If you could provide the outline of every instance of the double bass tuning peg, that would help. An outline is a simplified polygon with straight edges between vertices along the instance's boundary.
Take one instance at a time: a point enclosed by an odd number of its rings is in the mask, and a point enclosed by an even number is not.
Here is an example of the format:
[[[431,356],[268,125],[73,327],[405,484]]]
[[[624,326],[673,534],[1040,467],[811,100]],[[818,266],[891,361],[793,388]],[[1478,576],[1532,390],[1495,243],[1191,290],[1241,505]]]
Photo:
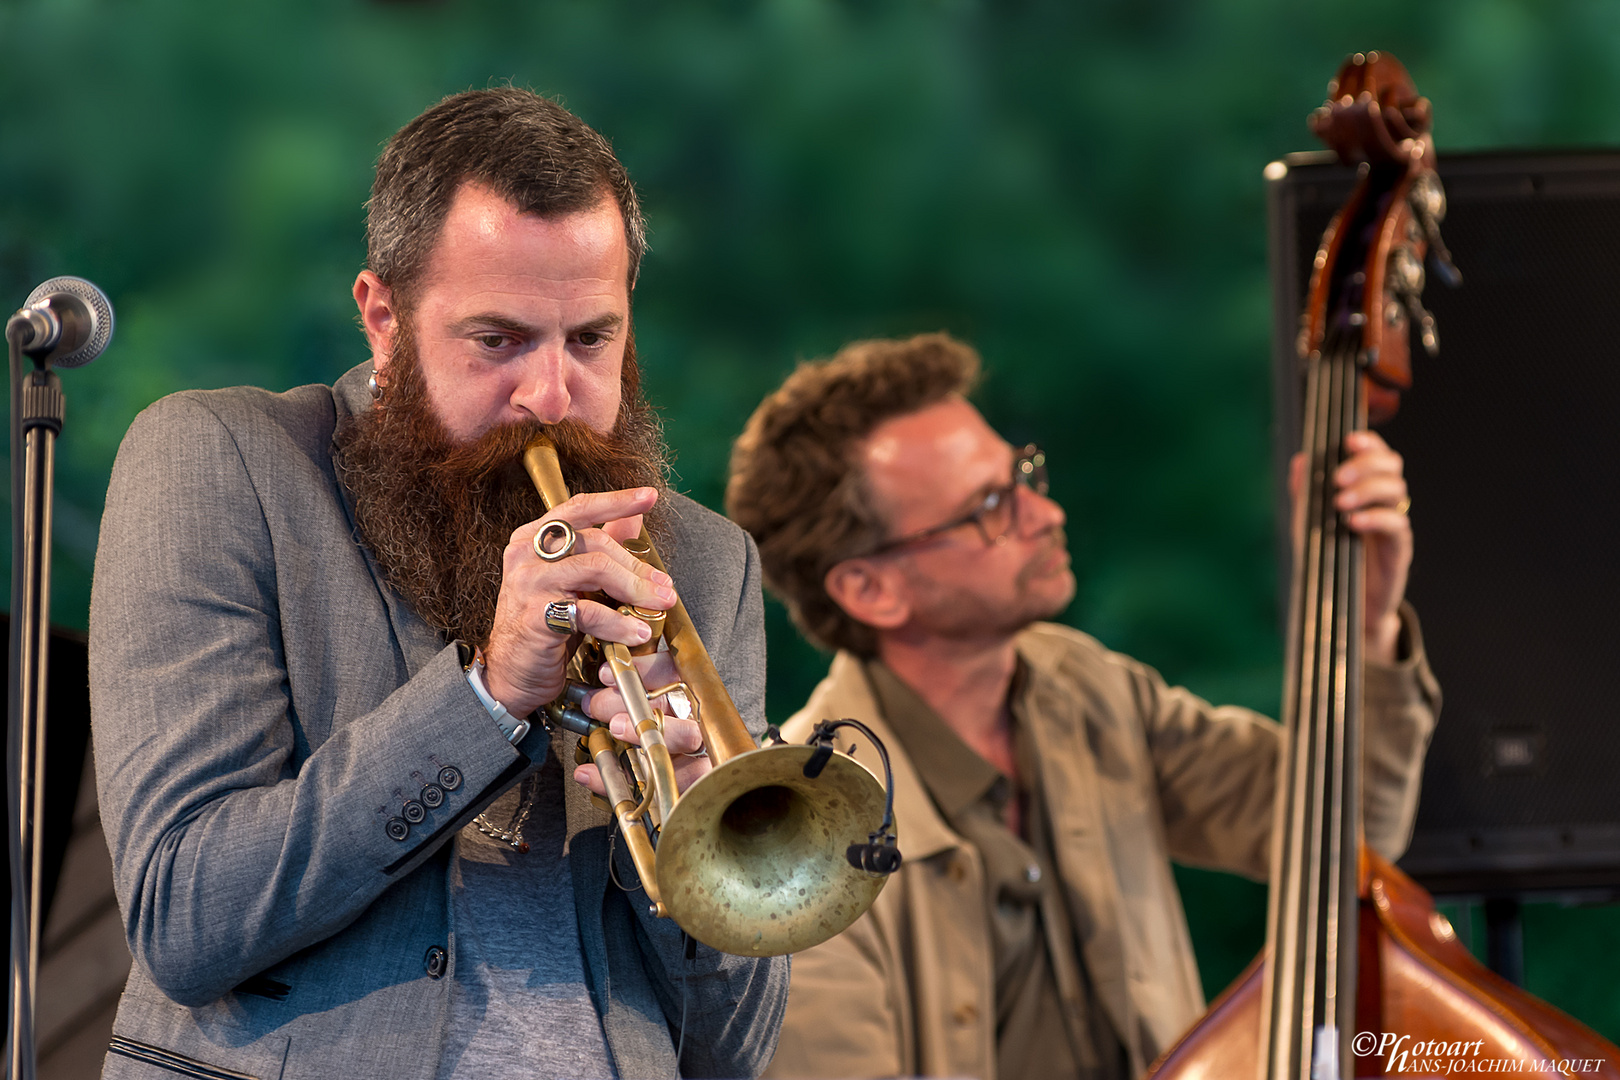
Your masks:
[[[1434,318],[1420,301],[1426,278],[1423,265],[1412,243],[1401,243],[1390,252],[1386,273],[1386,296],[1390,298],[1385,305],[1385,322],[1391,327],[1396,326],[1404,316],[1417,326],[1424,349],[1431,357],[1438,354],[1438,337]]]
[[[1408,195],[1408,201],[1428,243],[1428,253],[1436,275],[1448,287],[1455,288],[1461,285],[1462,277],[1452,260],[1451,255],[1441,236],[1439,225],[1446,215],[1446,200],[1442,186],[1434,172],[1425,170],[1414,179]]]

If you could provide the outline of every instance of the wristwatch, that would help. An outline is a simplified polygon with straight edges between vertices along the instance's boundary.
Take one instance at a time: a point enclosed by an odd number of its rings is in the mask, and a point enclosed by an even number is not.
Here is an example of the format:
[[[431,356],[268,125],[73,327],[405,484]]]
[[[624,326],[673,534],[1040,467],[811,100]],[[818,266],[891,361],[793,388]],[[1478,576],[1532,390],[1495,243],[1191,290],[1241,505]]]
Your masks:
[[[532,728],[529,720],[515,718],[503,705],[490,694],[485,684],[483,676],[485,665],[481,650],[475,650],[472,660],[465,668],[466,678],[473,691],[510,743],[515,746],[523,740]]]

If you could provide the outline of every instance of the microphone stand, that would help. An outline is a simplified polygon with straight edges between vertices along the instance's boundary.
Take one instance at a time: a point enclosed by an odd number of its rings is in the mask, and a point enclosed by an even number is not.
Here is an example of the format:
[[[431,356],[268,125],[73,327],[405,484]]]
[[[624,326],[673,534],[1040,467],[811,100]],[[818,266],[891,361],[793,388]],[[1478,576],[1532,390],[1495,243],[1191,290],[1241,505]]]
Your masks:
[[[8,784],[10,821],[11,927],[10,1007],[7,1074],[10,1080],[34,1080],[36,1061],[34,1029],[43,845],[43,822],[53,485],[55,440],[63,425],[64,401],[60,381],[46,361],[34,356],[35,370],[22,373],[22,330],[13,319],[7,326],[11,398],[12,579],[8,721]]]

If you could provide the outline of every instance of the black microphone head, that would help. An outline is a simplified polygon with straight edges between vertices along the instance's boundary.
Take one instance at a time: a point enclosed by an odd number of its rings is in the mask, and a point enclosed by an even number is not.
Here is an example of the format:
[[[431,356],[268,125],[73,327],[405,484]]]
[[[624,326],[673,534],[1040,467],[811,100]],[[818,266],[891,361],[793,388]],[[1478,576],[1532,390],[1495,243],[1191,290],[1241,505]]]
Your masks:
[[[114,328],[114,314],[109,300],[94,284],[75,276],[60,276],[44,282],[31,293],[25,305],[29,308],[48,302],[62,324],[62,338],[45,360],[57,367],[80,366],[94,359],[109,343]]]
[[[900,868],[902,856],[895,843],[895,837],[880,833],[872,834],[871,841],[865,844],[857,843],[849,845],[846,851],[846,858],[855,869],[874,876],[884,876],[892,874]]]

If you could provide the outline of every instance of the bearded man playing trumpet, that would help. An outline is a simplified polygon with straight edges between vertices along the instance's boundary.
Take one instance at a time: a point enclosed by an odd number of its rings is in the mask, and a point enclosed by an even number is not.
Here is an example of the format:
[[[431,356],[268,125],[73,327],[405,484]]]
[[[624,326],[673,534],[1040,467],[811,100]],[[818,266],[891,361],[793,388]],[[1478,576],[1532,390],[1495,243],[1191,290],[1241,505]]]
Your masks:
[[[401,1077],[754,1075],[770,1059],[785,1003],[787,960],[730,957],[686,939],[675,924],[655,917],[589,788],[603,790],[594,766],[573,766],[574,736],[544,725],[535,710],[557,698],[581,635],[639,646],[652,632],[618,605],[665,612],[677,601],[672,578],[624,550],[645,524],[681,585],[681,598],[750,730],[763,730],[763,620],[756,549],[739,528],[666,489],[662,433],[640,392],[629,310],[645,235],[633,187],[605,142],[572,114],[526,91],[499,88],[450,97],[401,129],[379,159],[368,219],[368,264],[353,288],[372,357],[334,383],[274,394],[250,388],[177,394],[144,411],[123,441],[108,495],[91,608],[91,676],[98,793],[134,965],[119,1012],[104,1076]],[[541,432],[555,444],[571,497],[546,513],[519,459]],[[672,717],[664,732],[681,789],[708,770],[698,726]],[[638,741],[615,689],[585,696],[583,710],[630,744]],[[637,659],[648,687],[677,681],[666,653]]]

